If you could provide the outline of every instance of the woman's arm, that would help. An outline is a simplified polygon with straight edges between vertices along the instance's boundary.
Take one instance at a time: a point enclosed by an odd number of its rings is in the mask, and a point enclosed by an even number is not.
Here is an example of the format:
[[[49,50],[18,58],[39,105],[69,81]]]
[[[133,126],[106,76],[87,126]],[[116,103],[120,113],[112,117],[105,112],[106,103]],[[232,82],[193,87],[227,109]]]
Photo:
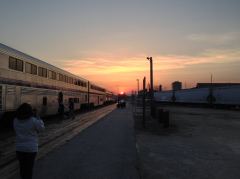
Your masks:
[[[44,130],[45,128],[44,122],[42,120],[39,116],[38,117],[34,117],[34,124],[38,132],[40,132]]]

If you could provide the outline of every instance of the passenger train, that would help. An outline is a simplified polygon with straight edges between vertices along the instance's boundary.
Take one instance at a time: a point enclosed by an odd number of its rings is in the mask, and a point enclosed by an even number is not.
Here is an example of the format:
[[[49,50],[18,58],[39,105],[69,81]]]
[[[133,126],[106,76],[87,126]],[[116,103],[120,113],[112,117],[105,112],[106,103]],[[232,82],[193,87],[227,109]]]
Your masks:
[[[60,103],[63,103],[67,110],[69,100],[73,100],[75,104],[75,109],[80,109],[84,106],[98,106],[112,100],[113,93],[97,85],[92,82],[68,72],[50,64],[14,49],[0,43],[0,117],[3,118],[4,114],[11,113],[17,109],[19,105],[26,102],[32,105],[38,112],[41,117],[58,113],[58,108]]]

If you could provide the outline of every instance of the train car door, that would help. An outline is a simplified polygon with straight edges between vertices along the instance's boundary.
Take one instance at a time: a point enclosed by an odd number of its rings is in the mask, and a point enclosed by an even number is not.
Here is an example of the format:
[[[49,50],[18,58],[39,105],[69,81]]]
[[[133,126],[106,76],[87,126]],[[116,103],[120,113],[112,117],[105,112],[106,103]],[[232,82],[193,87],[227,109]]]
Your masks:
[[[64,111],[63,97],[63,93],[61,92],[59,92],[58,95],[58,111],[59,113],[63,113]]]
[[[12,111],[16,110],[17,106],[16,105],[16,86],[8,85],[6,87],[6,98],[5,103],[6,111]]]
[[[62,115],[62,117],[64,113],[64,109],[63,98],[63,94],[64,93],[60,92],[58,94],[58,113]]]
[[[58,94],[58,102],[59,104],[63,103],[63,94],[64,93],[60,92]]]

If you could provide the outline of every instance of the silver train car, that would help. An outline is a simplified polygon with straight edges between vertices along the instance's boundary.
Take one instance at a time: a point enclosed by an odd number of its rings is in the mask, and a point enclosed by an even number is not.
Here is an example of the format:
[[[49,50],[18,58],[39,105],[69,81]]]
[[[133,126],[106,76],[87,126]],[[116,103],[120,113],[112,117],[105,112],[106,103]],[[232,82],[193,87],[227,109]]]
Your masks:
[[[156,102],[169,103],[190,104],[211,104],[221,106],[240,106],[240,85],[236,85],[237,86],[212,87],[214,88],[200,88],[186,89],[174,91],[169,91],[155,92],[154,94],[154,98]]]
[[[31,56],[16,50],[0,43],[0,119],[7,113],[12,113],[17,109],[19,105],[26,102],[32,105],[38,112],[40,116],[44,116],[56,114],[58,113],[58,108],[60,103],[64,104],[66,110],[68,110],[68,103],[71,98],[75,104],[75,109],[80,109],[84,106],[88,105],[95,106],[101,105],[112,100],[113,93],[85,79],[70,73]]]

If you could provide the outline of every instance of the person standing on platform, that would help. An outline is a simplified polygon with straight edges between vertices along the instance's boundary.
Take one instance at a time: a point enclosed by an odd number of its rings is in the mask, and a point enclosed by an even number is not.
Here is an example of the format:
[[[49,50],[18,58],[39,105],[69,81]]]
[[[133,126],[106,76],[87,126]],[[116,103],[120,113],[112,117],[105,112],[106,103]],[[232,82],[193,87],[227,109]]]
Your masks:
[[[24,103],[17,109],[16,116],[14,120],[14,128],[16,135],[16,153],[20,168],[20,173],[21,179],[31,179],[32,177],[34,163],[36,155],[38,151],[38,134],[39,132],[44,130],[45,127],[43,121],[38,117],[34,113],[32,108],[30,104]]]
[[[65,109],[63,102],[60,102],[59,105],[58,112],[61,119],[62,119],[66,118],[64,116],[64,107]]]
[[[70,98],[69,101],[69,117],[73,119],[75,118],[74,111],[74,102],[72,98]]]

